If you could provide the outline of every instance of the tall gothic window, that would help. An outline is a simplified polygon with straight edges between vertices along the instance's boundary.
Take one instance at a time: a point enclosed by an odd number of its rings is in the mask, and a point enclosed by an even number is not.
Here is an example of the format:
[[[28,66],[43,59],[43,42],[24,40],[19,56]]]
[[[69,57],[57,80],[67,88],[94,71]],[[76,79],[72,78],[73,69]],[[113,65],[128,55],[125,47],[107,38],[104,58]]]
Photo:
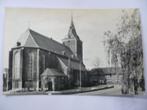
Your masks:
[[[34,60],[34,54],[33,53],[29,53],[28,64],[28,70],[27,79],[29,80],[33,80],[34,70],[34,66],[35,66],[34,62],[35,58]]]
[[[43,55],[42,57],[43,63],[42,61],[43,67],[43,72],[45,69],[45,55]]]
[[[20,65],[20,52],[16,52],[14,56],[14,74],[13,75],[14,79],[19,79],[20,77],[20,68],[21,70]]]
[[[46,66],[45,62],[46,64],[45,59],[45,55],[43,53],[41,56],[41,60],[40,58],[41,62],[40,71],[43,72],[45,70]]]

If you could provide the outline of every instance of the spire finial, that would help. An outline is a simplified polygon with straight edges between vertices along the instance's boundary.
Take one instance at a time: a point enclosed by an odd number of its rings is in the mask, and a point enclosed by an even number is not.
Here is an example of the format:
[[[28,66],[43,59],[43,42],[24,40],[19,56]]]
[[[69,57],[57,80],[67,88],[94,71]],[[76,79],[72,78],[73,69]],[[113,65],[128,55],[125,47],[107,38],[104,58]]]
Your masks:
[[[73,15],[72,11],[71,13],[71,22],[70,27],[74,28],[72,27],[74,27]]]
[[[73,23],[73,15],[71,11],[71,23]]]
[[[28,29],[30,29],[31,25],[31,22],[29,20],[27,24],[28,25]]]

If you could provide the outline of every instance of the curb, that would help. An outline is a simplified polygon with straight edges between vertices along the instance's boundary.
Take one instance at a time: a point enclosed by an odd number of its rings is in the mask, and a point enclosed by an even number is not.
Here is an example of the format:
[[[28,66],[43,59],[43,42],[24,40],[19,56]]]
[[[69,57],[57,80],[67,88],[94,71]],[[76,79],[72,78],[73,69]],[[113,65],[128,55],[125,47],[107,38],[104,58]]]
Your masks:
[[[114,86],[108,86],[110,87],[106,86],[108,87],[99,88],[90,90],[86,90],[80,91],[79,89],[79,91],[65,92],[59,91],[55,91],[49,94],[50,96],[50,94],[53,95],[67,95],[79,93],[90,92],[94,91],[107,89],[112,88],[114,88]]]

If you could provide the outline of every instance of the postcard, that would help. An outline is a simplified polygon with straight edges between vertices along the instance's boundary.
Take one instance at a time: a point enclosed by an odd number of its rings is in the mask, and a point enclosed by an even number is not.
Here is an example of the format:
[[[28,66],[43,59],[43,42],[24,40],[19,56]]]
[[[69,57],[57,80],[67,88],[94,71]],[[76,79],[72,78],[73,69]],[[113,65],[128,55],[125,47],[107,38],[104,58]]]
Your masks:
[[[3,89],[3,95],[8,95],[78,95],[143,95],[145,91],[144,69],[141,23],[141,16],[138,9],[52,9],[18,8],[6,8],[5,11],[4,54]]]

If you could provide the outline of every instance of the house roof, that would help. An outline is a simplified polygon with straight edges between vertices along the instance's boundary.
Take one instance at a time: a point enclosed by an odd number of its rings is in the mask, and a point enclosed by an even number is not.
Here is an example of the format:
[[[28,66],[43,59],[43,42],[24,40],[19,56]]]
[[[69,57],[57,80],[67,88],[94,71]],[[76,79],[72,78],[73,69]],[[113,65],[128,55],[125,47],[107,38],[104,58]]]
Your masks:
[[[71,50],[67,47],[60,43],[52,39],[40,34],[41,33],[38,33],[31,29],[28,29],[20,38],[17,42],[21,43],[21,46],[28,47],[34,47],[43,49],[54,52],[55,53],[63,55],[63,52],[65,56],[71,57],[73,54]]]
[[[61,72],[60,72],[57,70],[52,68],[49,68],[45,69],[45,71],[40,75],[43,76],[65,76],[65,74]]]
[[[119,68],[111,67],[105,67],[101,68],[95,68],[90,71],[91,73],[95,73],[98,74],[96,73],[101,74],[114,74],[119,73],[117,74],[122,74],[122,69],[118,67]]]

